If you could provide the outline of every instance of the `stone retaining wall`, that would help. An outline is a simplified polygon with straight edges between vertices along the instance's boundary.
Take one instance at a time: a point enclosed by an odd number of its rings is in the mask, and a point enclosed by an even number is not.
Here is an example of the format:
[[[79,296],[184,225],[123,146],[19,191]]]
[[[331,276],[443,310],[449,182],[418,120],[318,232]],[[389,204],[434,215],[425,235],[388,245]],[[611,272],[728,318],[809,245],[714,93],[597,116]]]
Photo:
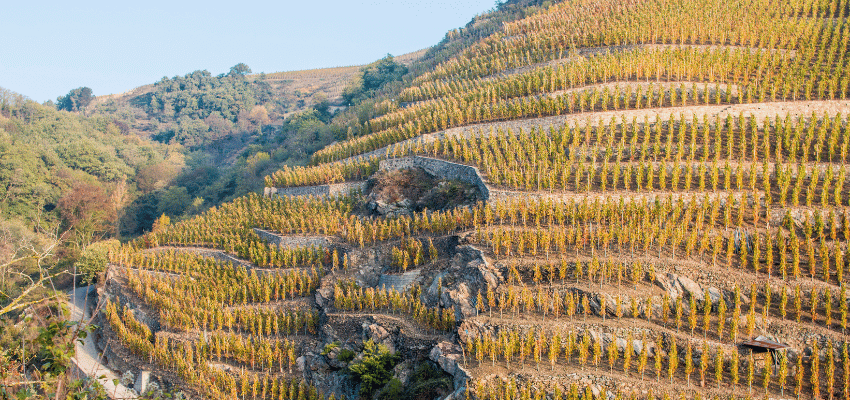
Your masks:
[[[419,167],[431,174],[444,179],[462,181],[477,186],[481,192],[485,201],[490,197],[489,190],[477,168],[465,165],[432,158],[417,156],[412,156],[408,157],[387,159],[380,161],[379,169],[385,171],[391,171],[414,167]]]
[[[421,270],[417,269],[405,273],[396,275],[382,274],[379,276],[378,288],[393,289],[399,292],[403,292],[410,288],[413,283],[420,277]]]
[[[326,237],[320,236],[292,236],[280,235],[258,228],[253,228],[254,232],[262,239],[277,246],[287,248],[300,248],[314,246],[318,248],[323,248],[330,247],[331,243]]]
[[[477,168],[461,164],[427,157],[415,156],[387,159],[380,161],[379,170],[392,171],[414,167],[418,167],[439,178],[462,181],[477,186],[481,192],[485,201],[489,199],[490,195],[489,190]],[[347,195],[354,191],[365,191],[366,181],[357,181],[326,185],[281,188],[265,187],[264,196],[268,197],[273,195],[298,197],[305,196],[314,196],[323,197],[330,196]]]
[[[281,188],[271,187],[266,187],[264,191],[264,196],[268,197],[272,195],[300,197],[305,196],[310,196],[325,197],[332,196],[347,195],[354,191],[363,191],[365,187],[365,181],[357,181],[353,182],[348,182],[333,184],[312,186],[290,187]]]

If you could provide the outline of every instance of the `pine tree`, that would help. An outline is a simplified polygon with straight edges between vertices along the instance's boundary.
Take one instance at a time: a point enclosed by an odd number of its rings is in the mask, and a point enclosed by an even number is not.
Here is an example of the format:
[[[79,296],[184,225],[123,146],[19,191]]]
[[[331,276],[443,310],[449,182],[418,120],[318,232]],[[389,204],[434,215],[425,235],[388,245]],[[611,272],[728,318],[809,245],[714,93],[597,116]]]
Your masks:
[[[710,322],[712,306],[712,303],[709,291],[708,289],[705,289],[704,295],[703,306],[703,325],[704,337],[706,336],[709,330],[710,326]]]
[[[739,373],[740,372],[739,365],[739,354],[737,351],[733,351],[731,355],[730,367],[731,379],[732,386],[737,386],[740,378]]]
[[[794,394],[799,398],[802,393],[804,376],[805,376],[803,364],[803,359],[802,354],[798,354],[796,358],[797,358],[795,369],[796,373],[795,374],[795,387]]]
[[[726,320],[726,315],[727,307],[725,299],[721,296],[718,302],[718,315],[717,319],[718,323],[717,333],[720,340],[722,340],[724,335]]]
[[[561,336],[556,332],[549,342],[548,350],[549,349],[548,355],[551,367],[553,371],[561,350]]]
[[[602,339],[598,339],[594,339],[593,342],[593,358],[594,366],[598,371],[599,362],[601,361],[602,357],[602,348],[601,343]]]
[[[783,320],[786,319],[787,311],[788,295],[786,286],[783,285],[780,300],[780,315]]]
[[[690,308],[689,309],[688,322],[692,337],[693,336],[697,321],[697,309],[695,297],[692,293],[690,296],[689,303]]]
[[[850,354],[848,354],[848,346],[847,342],[842,342],[842,372],[843,370],[842,379],[842,385],[844,397],[845,400],[850,398]]]
[[[705,342],[703,342],[702,352],[700,358],[699,370],[700,376],[700,386],[705,388],[706,378],[706,374],[708,366],[709,352],[708,344]]]
[[[662,372],[662,363],[663,359],[662,350],[663,343],[662,338],[659,334],[656,339],[654,351],[654,370],[655,368],[657,382],[660,381],[660,377]]]
[[[589,335],[585,334],[582,338],[579,344],[579,362],[583,370],[586,364],[589,355],[589,351],[590,343]]]
[[[678,333],[681,326],[682,320],[683,309],[682,300],[681,296],[680,296],[676,298],[675,308],[676,328],[677,333]]]
[[[826,372],[826,376],[827,380],[826,384],[827,388],[827,392],[832,399],[834,390],[835,372],[834,347],[833,343],[830,339],[827,344],[827,349]]]
[[[818,318],[818,313],[819,303],[820,297],[818,293],[817,288],[813,287],[810,293],[810,303],[811,323],[817,323]]]

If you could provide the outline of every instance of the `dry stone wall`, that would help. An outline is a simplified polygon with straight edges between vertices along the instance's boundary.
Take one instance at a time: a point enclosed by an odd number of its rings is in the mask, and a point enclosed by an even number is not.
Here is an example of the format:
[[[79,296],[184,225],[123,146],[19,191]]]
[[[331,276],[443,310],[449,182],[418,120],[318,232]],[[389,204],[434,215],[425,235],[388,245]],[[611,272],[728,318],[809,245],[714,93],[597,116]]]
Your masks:
[[[445,179],[462,181],[477,186],[481,192],[485,201],[490,197],[489,190],[477,168],[461,164],[427,157],[415,156],[396,158],[382,160],[379,165],[379,170],[392,171],[414,167],[419,167],[433,175]],[[304,196],[316,196],[320,197],[346,195],[354,191],[364,191],[366,182],[362,181],[313,186],[278,188],[272,187],[266,187],[264,193],[266,197],[274,195],[299,197]]]
[[[254,232],[262,239],[277,246],[287,248],[300,248],[313,246],[319,248],[331,247],[331,243],[329,239],[323,236],[289,236],[276,234],[272,232],[257,228],[253,228]]]
[[[363,191],[365,187],[365,181],[358,181],[354,182],[347,182],[334,184],[313,186],[291,187],[280,188],[270,187],[266,187],[263,194],[267,197],[273,195],[299,197],[314,196],[323,197],[347,195],[355,191]]]

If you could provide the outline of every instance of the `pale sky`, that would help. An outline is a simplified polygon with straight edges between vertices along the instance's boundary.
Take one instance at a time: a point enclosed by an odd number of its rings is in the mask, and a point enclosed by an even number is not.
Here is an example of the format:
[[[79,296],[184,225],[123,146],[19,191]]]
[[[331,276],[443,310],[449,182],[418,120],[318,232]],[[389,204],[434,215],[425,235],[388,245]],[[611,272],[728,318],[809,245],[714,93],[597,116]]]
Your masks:
[[[112,1],[10,1],[3,5],[3,22],[0,27],[0,85],[40,102],[60,96],[77,87],[89,86],[96,96],[122,92],[169,77],[205,69],[214,75],[227,72],[231,66],[243,61],[256,73],[366,64],[389,54],[399,55],[434,45],[440,41],[448,30],[463,26],[475,16],[493,8],[494,0],[371,1],[283,1],[266,3],[257,1],[173,1],[148,0],[129,3]]]

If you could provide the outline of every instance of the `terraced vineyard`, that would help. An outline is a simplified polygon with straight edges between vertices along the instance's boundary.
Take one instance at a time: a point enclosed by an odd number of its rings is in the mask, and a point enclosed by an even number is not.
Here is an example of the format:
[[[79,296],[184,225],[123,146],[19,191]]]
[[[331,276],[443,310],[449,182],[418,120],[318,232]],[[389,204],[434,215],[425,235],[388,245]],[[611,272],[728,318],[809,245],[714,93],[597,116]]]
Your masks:
[[[850,398],[850,351],[847,344],[850,223],[850,125],[850,92],[848,0],[700,0],[560,1],[473,44],[455,58],[415,77],[396,97],[375,103],[380,116],[349,127],[350,137],[315,153],[312,166],[289,169],[266,177],[266,186],[281,188],[370,180],[365,191],[339,197],[243,197],[196,218],[158,229],[112,254],[104,334],[122,343],[132,361],[158,370],[201,397],[291,399],[390,396],[389,377],[397,378],[410,398],[552,399]],[[380,169],[380,159],[426,157],[476,168],[489,191],[459,207],[432,208],[401,201],[409,188],[399,187],[387,201],[374,188],[404,179]],[[379,385],[348,372],[371,352],[378,342],[401,358]],[[741,343],[761,336],[789,347],[764,357]],[[440,197],[475,191],[449,179],[434,186]],[[414,366],[431,363],[443,371],[429,376]]]

